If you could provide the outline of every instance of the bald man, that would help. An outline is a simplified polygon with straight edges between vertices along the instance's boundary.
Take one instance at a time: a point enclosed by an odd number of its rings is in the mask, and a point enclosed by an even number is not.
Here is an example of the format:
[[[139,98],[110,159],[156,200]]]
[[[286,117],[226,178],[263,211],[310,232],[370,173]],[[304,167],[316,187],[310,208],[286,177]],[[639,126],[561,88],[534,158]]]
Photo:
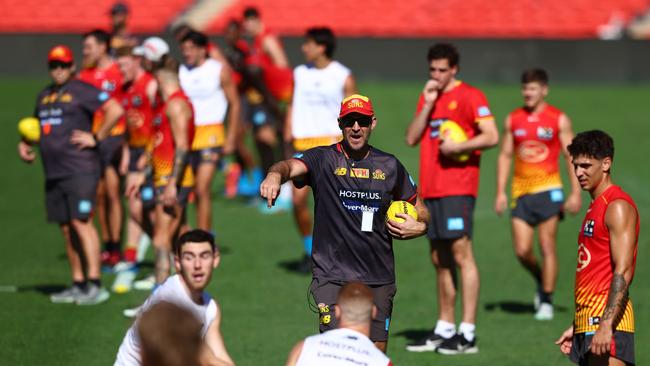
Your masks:
[[[335,306],[335,314],[340,328],[317,335],[311,336],[295,345],[289,355],[286,366],[313,366],[324,365],[333,366],[356,365],[381,366],[392,366],[391,361],[383,352],[379,350],[369,338],[372,319],[376,316],[377,310],[374,304],[373,294],[369,287],[360,282],[351,282],[343,286],[339,294]]]

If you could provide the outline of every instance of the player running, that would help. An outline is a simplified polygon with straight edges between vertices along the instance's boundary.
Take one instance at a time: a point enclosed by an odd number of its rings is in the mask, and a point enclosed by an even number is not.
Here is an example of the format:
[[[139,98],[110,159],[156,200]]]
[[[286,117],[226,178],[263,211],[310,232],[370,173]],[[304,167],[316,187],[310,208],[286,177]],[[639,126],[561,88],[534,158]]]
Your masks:
[[[109,137],[98,146],[102,165],[102,176],[98,186],[97,211],[104,248],[102,255],[102,260],[104,264],[112,266],[119,262],[121,255],[121,236],[123,213],[120,190],[119,166],[123,158],[124,136],[126,129],[125,119],[121,119],[117,125],[112,129]],[[120,90],[122,82],[122,76],[118,66],[110,56],[110,35],[103,30],[93,30],[83,35],[83,68],[78,75],[79,79],[95,86],[112,96]],[[94,116],[93,133],[97,132],[104,120],[101,111]]]
[[[219,158],[230,154],[234,151],[240,114],[239,107],[239,101],[236,88],[231,78],[231,71],[228,65],[208,57],[207,51],[208,39],[204,34],[190,30],[182,39],[181,46],[185,63],[180,68],[179,75],[182,88],[191,100],[194,108],[196,131],[191,147],[191,163],[196,175],[196,184],[195,188],[197,213],[197,227],[210,231],[212,226],[212,219],[211,184]],[[228,129],[227,136],[224,130],[224,122],[228,111]]]
[[[573,323],[556,342],[564,354],[569,355],[571,360],[580,365],[635,365],[634,336],[635,328],[632,302],[629,296],[629,288],[633,279],[635,270],[640,222],[637,206],[630,196],[613,183],[611,175],[614,153],[613,139],[601,130],[579,132],[568,147],[576,176],[582,189],[589,192],[592,199],[582,224],[578,239],[578,255],[575,285],[575,315]]]
[[[330,28],[310,28],[306,32],[302,47],[302,51],[307,63],[299,66],[294,71],[294,88],[292,100],[288,110],[284,133],[285,142],[292,144],[296,153],[300,153],[314,147],[331,145],[341,140],[341,133],[337,121],[340,103],[344,98],[357,92],[355,80],[350,70],[333,58],[336,45],[336,39]],[[292,196],[294,216],[299,232],[302,237],[305,255],[300,269],[305,272],[310,272],[312,239],[312,221],[309,211],[308,203],[309,187],[299,189],[294,187]]]
[[[214,242],[214,238],[210,233],[197,229],[188,232],[180,236],[174,246],[174,263],[177,274],[170,277],[147,299],[140,312],[142,314],[153,306],[162,302],[171,303],[189,311],[201,324],[201,335],[207,348],[201,355],[201,364],[218,365],[235,365],[226,349],[220,329],[222,314],[217,303],[205,290],[211,279],[213,271],[220,263],[220,253]],[[137,334],[138,325],[140,320],[140,314],[134,324],[128,330],[118,351],[114,366],[136,366],[142,364],[141,353],[141,342]]]
[[[314,236],[312,255],[313,278],[310,289],[319,310],[320,332],[337,328],[337,322],[333,312],[338,294],[343,284],[352,281],[360,281],[372,288],[378,312],[371,325],[370,338],[381,351],[386,351],[393,299],[396,292],[392,238],[409,239],[425,234],[427,229],[428,213],[422,202],[417,198],[417,189],[409,174],[396,157],[368,145],[371,133],[378,123],[369,97],[354,94],[342,101],[339,116],[339,126],[343,134],[343,140],[335,144],[308,149],[292,158],[273,165],[261,186],[261,195],[271,207],[278,196],[281,184],[289,180],[299,187],[309,185],[313,191],[315,203]],[[393,200],[407,201],[416,205],[419,217],[419,222],[408,215],[398,214],[406,222],[385,221],[386,211]]]
[[[548,93],[548,77],[546,71],[541,69],[530,69],[522,74],[522,94],[524,98],[524,106],[516,109],[508,115],[504,123],[503,139],[497,165],[497,193],[495,201],[495,211],[500,215],[504,212],[508,204],[506,186],[513,156],[515,160],[514,173],[512,183],[511,220],[514,249],[518,259],[536,281],[535,310],[534,318],[538,320],[551,320],[553,316],[552,296],[557,280],[557,267],[556,240],[558,224],[562,217],[564,209],[575,215],[579,210],[581,203],[579,183],[573,174],[569,153],[566,148],[573,137],[573,133],[570,120],[562,111],[547,103],[545,99]],[[565,203],[559,167],[559,160],[562,155],[565,159],[571,182],[571,193]],[[535,228],[537,228],[539,241],[543,260],[541,268],[533,251]]]
[[[428,237],[430,241],[431,259],[436,269],[438,294],[438,320],[430,335],[423,339],[407,346],[407,350],[418,352],[435,350],[444,354],[476,353],[475,325],[479,291],[479,275],[472,248],[473,213],[478,189],[480,152],[498,144],[498,131],[486,99],[481,91],[455,78],[459,68],[459,54],[454,45],[443,43],[432,46],[428,52],[429,77],[419,98],[416,115],[407,129],[405,142],[412,147],[421,142],[420,157],[420,179],[421,193],[433,219],[429,226]],[[440,128],[442,124],[455,122],[469,138],[463,142],[455,142],[450,138],[440,138]],[[455,323],[456,282],[456,268],[460,269],[460,277],[462,284],[462,319],[457,334]],[[468,160],[459,159],[460,154],[468,154]]]
[[[94,209],[97,183],[100,172],[99,156],[95,148],[97,141],[107,137],[111,127],[116,123],[123,113],[122,107],[106,93],[86,83],[74,78],[75,67],[72,51],[66,46],[60,45],[51,49],[48,54],[48,66],[52,82],[38,94],[34,116],[40,120],[40,139],[38,144],[45,173],[45,196],[48,221],[58,223],[63,235],[73,283],[71,287],[50,296],[53,303],[75,303],[79,305],[91,305],[100,303],[109,299],[109,293],[101,285],[101,263],[99,238],[91,220]],[[22,160],[31,164],[36,158],[30,143],[23,140],[18,145],[18,151]],[[90,133],[92,126],[92,114],[100,109],[104,114],[104,123],[95,136]]]
[[[177,233],[183,218],[186,204],[194,183],[194,177],[189,161],[189,154],[190,146],[194,136],[194,116],[191,102],[181,89],[178,77],[178,64],[173,58],[164,58],[161,65],[153,72],[158,84],[159,92],[162,97],[162,103],[156,108],[153,119],[155,143],[151,158],[151,165],[153,169],[153,181],[156,199],[152,242],[156,251],[155,281],[159,286],[169,276],[170,266],[169,257],[173,240]],[[137,195],[146,180],[146,173],[138,173],[137,178],[130,181],[126,191],[129,196]]]

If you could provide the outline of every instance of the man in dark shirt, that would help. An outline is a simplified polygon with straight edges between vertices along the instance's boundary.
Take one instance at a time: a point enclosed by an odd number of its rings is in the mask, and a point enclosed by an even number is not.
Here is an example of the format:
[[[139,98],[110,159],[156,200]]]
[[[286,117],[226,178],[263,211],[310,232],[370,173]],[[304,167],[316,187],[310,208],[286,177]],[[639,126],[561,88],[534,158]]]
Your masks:
[[[332,145],[313,148],[298,154],[292,159],[282,161],[272,166],[260,188],[262,197],[267,198],[269,208],[278,196],[281,184],[288,180],[293,180],[296,186],[309,185],[313,190],[315,205],[312,258],[313,280],[310,289],[319,308],[321,332],[336,328],[337,324],[333,312],[338,292],[345,283],[358,280],[369,286],[373,292],[378,313],[372,324],[370,337],[382,351],[386,350],[393,297],[396,293],[392,237],[408,239],[423,235],[427,229],[428,213],[417,196],[417,188],[406,170],[396,157],[370,146],[367,142],[377,122],[370,99],[360,95],[353,95],[343,100],[339,117],[339,126],[343,133],[343,141]],[[396,199],[415,203],[419,216],[418,221],[407,215],[398,214],[405,222],[386,221],[385,216],[390,203]]]
[[[93,305],[107,300],[109,295],[100,283],[100,252],[98,235],[90,219],[93,212],[96,187],[100,172],[99,156],[95,147],[98,141],[108,136],[110,129],[123,114],[123,109],[117,101],[109,98],[108,94],[86,83],[74,78],[74,62],[72,53],[67,46],[56,46],[48,53],[48,65],[53,82],[38,94],[34,115],[41,123],[39,144],[46,180],[46,204],[48,221],[59,223],[63,234],[72,274],[73,286],[51,296],[51,301],[55,303],[75,303],[81,305]],[[19,156],[26,162],[31,163],[36,157],[29,142],[23,140],[18,143]],[[106,122],[95,136],[91,132],[93,114],[100,109],[105,113]],[[83,271],[81,254],[87,266],[87,274]]]

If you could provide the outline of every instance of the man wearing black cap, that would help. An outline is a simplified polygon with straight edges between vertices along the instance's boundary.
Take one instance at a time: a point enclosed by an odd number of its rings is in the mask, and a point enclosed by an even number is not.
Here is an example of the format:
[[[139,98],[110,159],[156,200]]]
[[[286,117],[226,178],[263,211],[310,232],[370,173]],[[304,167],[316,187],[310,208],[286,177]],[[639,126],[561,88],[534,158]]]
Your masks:
[[[46,205],[48,221],[58,223],[62,231],[72,274],[73,286],[50,296],[53,303],[75,303],[79,305],[92,305],[108,300],[109,293],[100,285],[100,250],[99,239],[91,219],[94,208],[95,193],[100,171],[99,156],[96,147],[98,141],[108,136],[110,130],[124,112],[122,106],[105,92],[74,78],[74,61],[72,53],[68,47],[60,45],[51,49],[48,55],[48,65],[53,83],[49,85],[38,95],[34,115],[40,122],[40,137],[39,146],[46,179]],[[24,140],[18,143],[18,151],[21,159],[28,163],[33,162],[36,157],[30,143]],[[97,109],[105,113],[105,122],[96,135],[91,134],[92,116]],[[87,273],[83,271],[82,260],[86,265]]]
[[[128,28],[127,24],[129,13],[128,5],[118,2],[111,7],[110,12],[112,34],[111,35],[111,49],[115,50],[121,47],[128,46],[134,47],[137,46],[137,39],[130,34],[127,29]]]
[[[281,184],[289,180],[299,187],[308,185],[312,188],[315,204],[312,256],[313,279],[310,289],[319,308],[321,333],[337,327],[334,311],[338,292],[344,284],[353,281],[360,281],[371,288],[378,311],[371,327],[370,338],[382,351],[386,350],[393,298],[396,292],[392,238],[409,239],[425,234],[427,229],[428,213],[417,196],[417,189],[409,174],[396,157],[370,146],[368,140],[377,122],[370,99],[364,96],[355,94],[343,100],[339,116],[339,126],[343,134],[343,140],[335,144],[308,149],[292,158],[273,165],[260,187],[261,193],[271,207],[278,196]],[[407,215],[398,214],[405,222],[386,221],[385,216],[390,203],[399,199],[416,205],[419,216],[419,221]]]

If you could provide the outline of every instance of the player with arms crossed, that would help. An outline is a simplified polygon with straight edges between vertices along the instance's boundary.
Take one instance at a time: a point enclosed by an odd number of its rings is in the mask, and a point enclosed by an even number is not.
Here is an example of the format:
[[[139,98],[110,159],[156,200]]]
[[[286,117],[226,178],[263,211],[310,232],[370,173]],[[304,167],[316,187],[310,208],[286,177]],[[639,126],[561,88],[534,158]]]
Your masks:
[[[582,189],[590,193],[592,200],[583,221],[578,239],[578,253],[575,286],[575,315],[573,325],[566,330],[556,342],[562,353],[569,355],[571,360],[580,365],[634,365],[634,335],[635,329],[632,302],[629,296],[629,288],[634,276],[640,226],[640,219],[637,207],[632,198],[613,182],[611,176],[614,154],[614,144],[612,138],[603,131],[594,130],[579,133],[567,148],[571,155],[575,174]]]
[[[266,199],[270,208],[278,196],[281,184],[291,179],[298,186],[310,185],[315,199],[314,238],[312,252],[312,266],[313,278],[310,290],[319,308],[321,333],[337,327],[337,321],[333,313],[338,294],[343,284],[352,281],[359,281],[369,286],[373,293],[378,313],[371,326],[370,338],[381,351],[386,351],[393,299],[396,292],[392,238],[408,239],[423,235],[427,228],[428,214],[423,204],[417,197],[417,189],[409,174],[396,157],[368,145],[371,133],[377,124],[370,98],[355,94],[342,101],[339,117],[339,126],[343,134],[343,140],[338,143],[306,150],[295,157],[273,165],[260,187],[262,197]],[[384,219],[391,201],[400,201],[414,202],[420,222],[405,214],[397,214],[406,221],[401,223]]]
[[[201,365],[215,365],[225,366],[234,364],[226,349],[220,329],[221,320],[222,316],[218,304],[205,290],[211,279],[214,270],[220,263],[220,253],[214,242],[213,236],[207,232],[197,229],[188,232],[180,236],[174,246],[174,262],[177,274],[170,277],[146,300],[134,324],[128,330],[121,344],[116,357],[115,366],[134,366],[141,365],[141,341],[138,335],[138,327],[141,315],[156,304],[163,302],[171,303],[189,311],[201,324],[201,334],[204,340],[205,348],[201,354]]]
[[[475,325],[479,291],[479,275],[472,249],[473,212],[478,189],[481,151],[498,144],[498,131],[486,99],[480,90],[456,79],[459,68],[459,54],[454,45],[443,43],[432,46],[428,51],[429,77],[418,102],[416,115],[407,129],[405,142],[412,147],[421,142],[420,157],[420,180],[421,194],[431,214],[432,221],[429,226],[428,237],[430,241],[431,259],[436,269],[438,293],[438,322],[429,336],[415,343],[407,346],[407,350],[418,352],[436,350],[440,353],[447,354],[474,353],[478,351],[475,338]],[[456,268],[461,270],[463,317],[457,334],[455,324]],[[455,122],[468,138],[464,142],[458,142],[441,135],[441,127]]]
[[[285,142],[292,143],[295,152],[300,153],[317,146],[326,146],[341,140],[341,132],[337,123],[337,118],[341,101],[346,97],[356,93],[356,84],[354,78],[349,69],[337,61],[332,59],[336,45],[336,39],[332,31],[328,28],[309,28],[306,33],[302,49],[307,64],[298,66],[294,71],[294,90],[292,100],[288,110],[284,133]],[[294,187],[293,194],[293,201],[294,217],[303,241],[305,256],[300,269],[305,272],[310,272],[310,261],[312,242],[312,222],[309,211],[308,203],[309,187],[298,189]]]
[[[497,166],[497,193],[495,201],[495,210],[500,216],[508,205],[506,186],[513,156],[515,160],[512,188],[512,216],[511,220],[514,250],[519,261],[530,273],[536,281],[537,287],[535,298],[535,320],[551,320],[553,316],[552,296],[556,283],[558,270],[556,248],[557,227],[565,209],[574,215],[579,211],[581,203],[579,184],[572,171],[571,159],[566,147],[573,137],[571,122],[563,112],[545,101],[548,91],[548,76],[544,69],[529,69],[522,74],[522,94],[524,98],[524,105],[510,113],[504,123],[503,138]],[[568,199],[565,203],[559,167],[559,160],[562,155],[565,159],[571,183],[571,192]],[[533,251],[535,230],[536,226],[543,260],[541,268]]]
[[[369,338],[372,319],[376,316],[377,310],[373,303],[373,293],[369,287],[359,282],[350,282],[343,286],[337,297],[337,302],[335,306],[335,315],[339,323],[339,328],[322,334],[309,337],[295,345],[290,354],[286,366],[331,366],[344,365],[392,366],[391,362],[386,355],[376,348]]]

